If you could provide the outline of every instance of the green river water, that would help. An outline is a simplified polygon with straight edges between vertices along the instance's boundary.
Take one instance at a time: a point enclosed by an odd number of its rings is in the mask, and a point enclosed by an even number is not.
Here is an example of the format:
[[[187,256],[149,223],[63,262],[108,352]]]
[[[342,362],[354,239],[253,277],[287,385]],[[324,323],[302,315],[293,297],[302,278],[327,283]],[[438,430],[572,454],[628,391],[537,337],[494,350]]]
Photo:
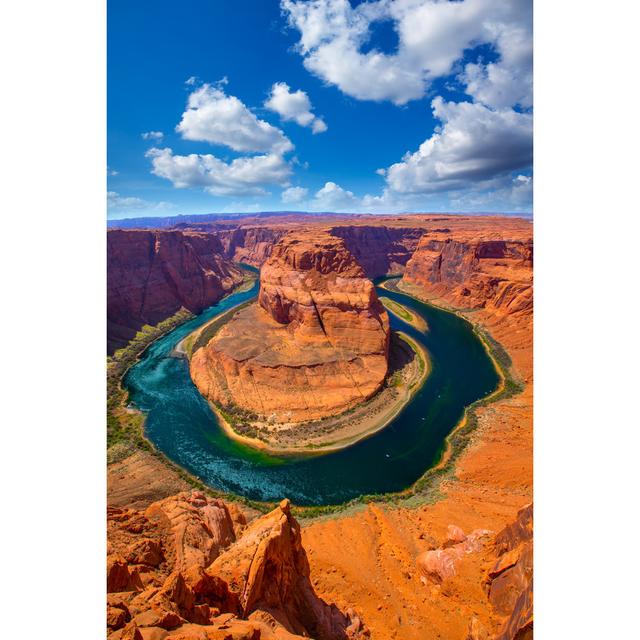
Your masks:
[[[425,335],[390,313],[391,326],[408,334],[428,351],[432,367],[427,381],[400,414],[380,432],[344,450],[322,455],[299,457],[276,457],[242,445],[226,436],[215,416],[190,379],[187,360],[170,355],[176,344],[195,329],[216,315],[257,295],[258,283],[249,291],[233,294],[155,342],[147,349],[139,363],[130,369],[124,381],[133,403],[146,413],[146,435],[165,455],[215,489],[265,501],[279,500],[286,496],[299,505],[339,504],[362,495],[400,491],[410,486],[439,460],[445,439],[460,419],[467,405],[490,394],[498,385],[499,378],[492,361],[470,324],[454,314],[420,302],[404,294],[378,288],[378,293],[401,303],[426,320],[429,330]]]

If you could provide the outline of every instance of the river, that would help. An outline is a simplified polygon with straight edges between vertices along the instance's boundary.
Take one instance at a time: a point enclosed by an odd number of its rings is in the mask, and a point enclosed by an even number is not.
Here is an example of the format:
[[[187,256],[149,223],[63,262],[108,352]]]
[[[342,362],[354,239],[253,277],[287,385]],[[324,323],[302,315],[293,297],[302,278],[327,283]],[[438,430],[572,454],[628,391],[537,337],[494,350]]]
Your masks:
[[[391,328],[404,331],[428,351],[431,361],[431,371],[425,383],[399,415],[382,431],[344,450],[317,456],[276,457],[245,446],[227,437],[210,408],[191,382],[187,360],[170,355],[176,344],[200,325],[222,312],[257,295],[258,282],[251,290],[232,294],[190,321],[180,326],[151,345],[137,364],[130,369],[124,380],[133,404],[146,413],[146,435],[161,452],[213,488],[257,500],[272,501],[287,497],[299,505],[338,504],[362,495],[400,491],[410,486],[439,460],[447,436],[458,422],[466,406],[492,392],[498,386],[499,378],[492,361],[470,324],[453,313],[420,302],[406,295],[378,288],[378,293],[401,303],[426,320],[429,330],[425,335],[390,313]]]

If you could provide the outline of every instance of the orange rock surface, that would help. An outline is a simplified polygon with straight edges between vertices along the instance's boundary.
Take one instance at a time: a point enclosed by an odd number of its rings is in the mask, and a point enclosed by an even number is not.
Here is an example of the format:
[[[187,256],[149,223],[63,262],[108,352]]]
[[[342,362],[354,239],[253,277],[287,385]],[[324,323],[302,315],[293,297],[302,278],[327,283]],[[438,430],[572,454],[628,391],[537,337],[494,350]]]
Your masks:
[[[460,232],[452,234],[440,232],[424,234],[404,271],[403,282],[419,286],[428,295],[446,297],[449,302],[460,308],[482,308],[496,316],[513,316],[531,313],[533,303],[533,287],[532,278],[533,246],[532,231],[526,227],[522,229],[486,231],[481,235]]]
[[[234,505],[209,498],[197,491],[181,493],[151,505],[145,510],[110,508],[108,512],[107,623],[109,640],[122,640],[127,638],[189,640],[215,639],[260,640],[312,637],[322,640],[339,640],[363,638],[368,634],[364,626],[352,609],[347,614],[317,597],[309,579],[309,566],[301,541],[299,525],[291,515],[287,500],[270,513],[247,524],[243,513]]]
[[[293,232],[284,237],[273,249],[271,256],[261,268],[259,302],[238,312],[207,345],[194,353],[190,365],[192,379],[204,396],[225,407],[238,407],[277,422],[302,422],[340,413],[371,397],[381,386],[386,376],[390,333],[388,316],[376,295],[374,287],[341,239],[326,232],[314,230],[310,232]]]
[[[476,552],[462,555],[454,564],[454,573],[438,584],[425,578],[418,560],[427,551],[445,550],[451,524],[465,531],[486,530],[497,532],[515,522],[521,509],[531,503],[533,494],[532,389],[532,305],[500,305],[493,287],[474,286],[476,275],[481,283],[492,267],[500,270],[501,278],[531,285],[531,262],[513,257],[514,270],[491,262],[503,262],[505,258],[472,258],[470,272],[464,260],[459,261],[461,272],[438,282],[430,282],[428,265],[433,263],[419,257],[420,246],[407,266],[402,284],[403,290],[436,304],[461,310],[471,321],[480,325],[505,348],[512,360],[511,371],[524,385],[522,393],[484,407],[478,412],[479,423],[472,441],[458,461],[453,475],[440,485],[441,500],[414,508],[393,508],[373,503],[358,513],[311,523],[303,529],[303,541],[308,553],[315,587],[322,598],[334,598],[339,607],[356,603],[375,640],[484,639],[498,637],[502,640],[529,637],[533,624],[524,589],[523,604],[509,614],[492,602],[487,589],[488,574],[496,564],[495,539]],[[463,238],[472,245],[475,239],[512,239],[529,247],[532,227],[529,221],[495,217],[480,217],[445,223],[448,231],[427,230],[420,243],[423,247],[431,236]],[[465,285],[474,292],[471,296],[459,294]]]

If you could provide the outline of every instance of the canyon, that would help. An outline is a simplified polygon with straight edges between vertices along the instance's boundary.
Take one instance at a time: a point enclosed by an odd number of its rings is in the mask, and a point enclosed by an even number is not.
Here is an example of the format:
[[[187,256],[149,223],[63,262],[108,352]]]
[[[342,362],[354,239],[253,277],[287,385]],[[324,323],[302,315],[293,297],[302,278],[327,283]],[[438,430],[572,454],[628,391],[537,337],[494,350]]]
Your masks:
[[[452,469],[441,478],[435,498],[409,505],[372,500],[328,517],[297,520],[287,502],[263,515],[244,505],[191,492],[177,472],[142,450],[109,466],[109,505],[108,626],[113,640],[132,638],[231,638],[310,637],[422,640],[433,638],[510,639],[532,638],[532,400],[533,240],[530,220],[495,216],[455,216],[419,214],[386,216],[273,216],[188,225],[170,233],[210,244],[209,271],[234,269],[234,259],[262,268],[264,288],[252,310],[263,324],[287,334],[279,344],[289,351],[321,348],[331,335],[342,352],[366,343],[365,356],[384,360],[386,314],[367,293],[368,279],[389,274],[402,275],[397,288],[417,298],[456,311],[501,346],[505,367],[519,384],[518,391],[480,409],[471,439]],[[140,254],[124,274],[112,269],[113,284],[122,279],[140,301],[146,299],[142,253],[151,245],[135,240]],[[141,306],[119,304],[121,326],[133,328]],[[320,413],[331,403],[342,406],[330,392],[312,407]],[[162,308],[166,278],[153,276],[162,295],[148,309]],[[181,278],[174,278],[178,302],[189,288]],[[294,377],[271,382],[273,389],[290,385]],[[110,231],[114,233],[158,235],[160,231]],[[383,367],[381,363],[366,388],[373,389]],[[242,330],[250,335],[255,324],[250,315]],[[355,322],[340,323],[343,311]],[[181,249],[177,255],[192,255],[193,249]],[[167,481],[156,482],[161,467]],[[304,407],[299,397],[291,406]],[[224,329],[215,337],[222,343]]]

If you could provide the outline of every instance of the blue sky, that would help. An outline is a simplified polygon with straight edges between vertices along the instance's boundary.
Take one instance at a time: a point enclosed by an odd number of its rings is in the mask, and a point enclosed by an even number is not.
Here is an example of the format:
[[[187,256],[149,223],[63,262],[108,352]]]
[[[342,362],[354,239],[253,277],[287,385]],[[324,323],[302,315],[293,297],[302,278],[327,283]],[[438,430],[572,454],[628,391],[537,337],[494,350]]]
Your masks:
[[[465,0],[458,2],[427,0],[380,0],[376,1],[320,0],[149,1],[108,0],[108,214],[110,218],[188,213],[289,210],[398,212],[403,211],[480,211],[531,212],[532,202],[531,2],[516,0]]]

